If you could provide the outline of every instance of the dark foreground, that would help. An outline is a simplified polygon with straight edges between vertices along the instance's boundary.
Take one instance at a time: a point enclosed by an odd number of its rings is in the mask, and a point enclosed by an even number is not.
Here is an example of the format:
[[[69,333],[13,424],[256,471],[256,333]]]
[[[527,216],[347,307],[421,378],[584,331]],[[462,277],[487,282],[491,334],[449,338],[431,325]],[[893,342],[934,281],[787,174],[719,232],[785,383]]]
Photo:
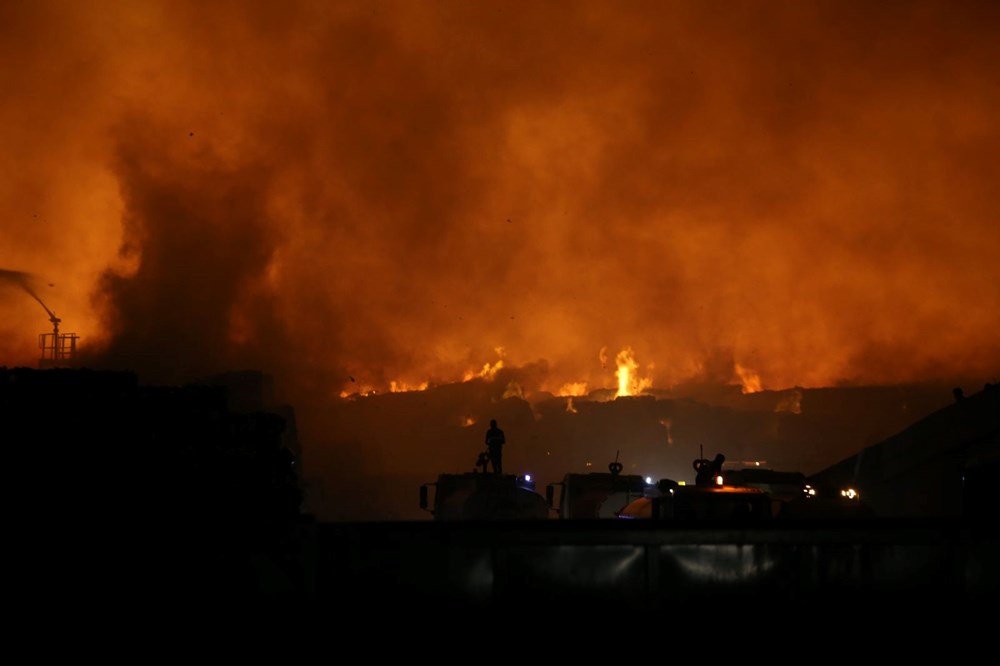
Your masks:
[[[294,414],[261,407],[260,391],[238,392],[219,386],[143,387],[128,373],[0,371],[0,422],[9,459],[8,600],[40,602],[53,609],[67,600],[127,609],[168,600],[190,610],[205,600],[303,600],[377,619],[385,609],[402,612],[503,610],[541,609],[547,618],[584,611],[626,619],[633,613],[677,608],[742,609],[740,619],[769,618],[764,609],[794,615],[832,609],[842,612],[904,610],[944,617],[966,609],[989,607],[1000,588],[1000,544],[993,474],[976,474],[975,493],[956,494],[957,517],[928,518],[776,519],[753,523],[640,520],[437,520],[394,522],[318,522],[299,512],[303,500],[295,467]],[[995,461],[996,429],[995,392],[956,405],[960,413],[982,402],[985,428],[971,428],[968,417],[944,429],[945,455],[919,459],[935,471],[961,453]],[[935,507],[949,506],[927,488],[964,486],[931,483],[923,472],[907,494],[896,484],[873,485],[871,496],[903,497],[910,503],[936,496]],[[907,449],[925,453],[924,440],[906,441]],[[870,450],[865,460],[884,460]]]
[[[361,602],[390,598],[402,603],[480,606],[517,606],[529,602],[559,607],[602,606],[654,610],[683,602],[755,599],[794,603],[862,603],[922,601],[930,597],[964,604],[992,598],[1000,582],[1000,546],[996,528],[929,521],[878,521],[850,524],[786,524],[749,527],[709,525],[669,526],[648,522],[585,521],[575,525],[563,520],[518,524],[461,524],[315,525],[315,569],[308,585],[313,593],[350,596]]]
[[[397,610],[518,608],[534,604],[570,612],[588,608],[655,610],[681,605],[739,602],[811,609],[901,607],[933,601],[954,607],[980,605],[1000,591],[1000,542],[996,525],[947,520],[872,520],[769,523],[765,525],[710,524],[604,520],[584,521],[320,523],[305,520],[276,540],[236,545],[208,534],[169,543],[148,532],[134,542],[121,533],[114,552],[102,552],[98,543],[65,543],[63,549],[36,560],[23,583],[39,591],[53,584],[63,591],[137,595],[143,597],[298,597],[320,599],[357,609],[391,607]]]

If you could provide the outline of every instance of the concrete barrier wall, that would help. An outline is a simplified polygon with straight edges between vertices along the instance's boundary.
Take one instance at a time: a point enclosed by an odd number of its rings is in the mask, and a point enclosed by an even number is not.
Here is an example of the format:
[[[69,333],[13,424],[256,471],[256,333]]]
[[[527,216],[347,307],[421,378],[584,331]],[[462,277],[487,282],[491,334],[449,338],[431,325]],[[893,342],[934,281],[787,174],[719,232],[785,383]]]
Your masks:
[[[419,523],[327,524],[315,525],[315,592],[365,606],[389,603],[416,607],[518,607],[528,604],[586,607],[666,608],[672,605],[748,600],[779,605],[841,605],[938,601],[962,603],[982,601],[998,592],[1000,553],[996,529],[944,521],[873,521],[847,525],[839,523],[758,527],[707,525],[664,526],[646,522],[586,521],[583,525],[551,520],[545,523]]]

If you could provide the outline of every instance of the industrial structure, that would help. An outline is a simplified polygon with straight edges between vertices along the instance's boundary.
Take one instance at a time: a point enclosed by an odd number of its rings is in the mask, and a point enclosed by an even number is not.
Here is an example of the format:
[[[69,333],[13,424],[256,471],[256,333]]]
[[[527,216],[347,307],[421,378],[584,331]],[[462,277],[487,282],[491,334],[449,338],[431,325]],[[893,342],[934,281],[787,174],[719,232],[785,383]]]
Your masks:
[[[868,447],[810,477],[808,482],[818,489],[850,487],[856,489],[863,501],[879,516],[889,518],[987,518],[994,521],[1000,513],[1000,494],[995,486],[1000,470],[1000,384],[985,384],[983,390],[968,396],[956,389],[954,403],[932,413],[884,441]]]
[[[77,348],[76,344],[79,337],[76,333],[60,333],[59,326],[61,321],[41,300],[37,299],[49,315],[53,328],[52,333],[45,333],[39,334],[39,347],[41,352],[39,363],[39,369],[72,366],[75,361]]]

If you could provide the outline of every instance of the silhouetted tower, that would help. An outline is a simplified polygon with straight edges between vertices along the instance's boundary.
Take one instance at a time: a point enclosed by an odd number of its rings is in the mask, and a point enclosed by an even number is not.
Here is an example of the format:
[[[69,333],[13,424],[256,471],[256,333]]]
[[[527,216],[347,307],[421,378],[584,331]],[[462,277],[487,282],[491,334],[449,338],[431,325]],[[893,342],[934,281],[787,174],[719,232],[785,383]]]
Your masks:
[[[49,315],[50,320],[53,325],[53,332],[39,334],[39,346],[41,350],[41,356],[39,362],[39,368],[46,368],[72,365],[75,359],[76,351],[76,342],[79,336],[74,333],[59,333],[59,326],[61,321],[41,300],[36,298]]]

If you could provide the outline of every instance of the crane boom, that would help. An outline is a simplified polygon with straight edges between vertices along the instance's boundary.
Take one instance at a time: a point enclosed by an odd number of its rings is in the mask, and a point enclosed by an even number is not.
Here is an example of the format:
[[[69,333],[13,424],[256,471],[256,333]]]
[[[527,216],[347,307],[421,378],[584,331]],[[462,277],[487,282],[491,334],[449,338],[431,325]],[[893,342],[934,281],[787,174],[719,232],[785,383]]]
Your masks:
[[[38,296],[29,290],[29,293],[39,302],[49,315],[50,320],[53,324],[57,324],[61,322],[61,319],[56,316],[45,304]]]

